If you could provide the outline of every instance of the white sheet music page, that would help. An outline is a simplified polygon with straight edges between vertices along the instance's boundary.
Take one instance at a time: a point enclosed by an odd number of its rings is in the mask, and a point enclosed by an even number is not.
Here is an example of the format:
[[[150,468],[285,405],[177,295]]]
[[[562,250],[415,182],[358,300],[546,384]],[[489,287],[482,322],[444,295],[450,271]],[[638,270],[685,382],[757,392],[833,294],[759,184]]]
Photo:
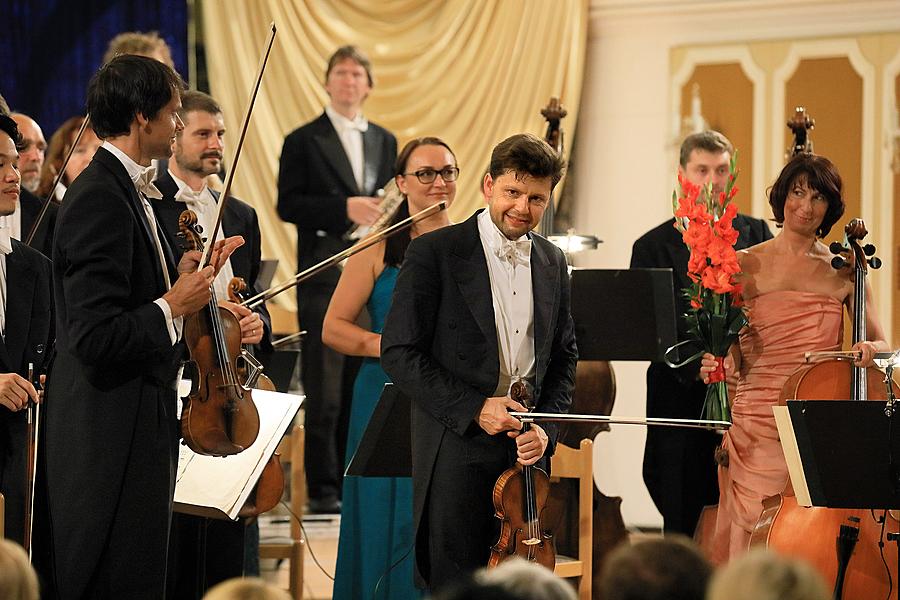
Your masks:
[[[174,500],[176,512],[224,516],[236,521],[240,509],[248,498],[265,466],[290,426],[305,396],[258,390],[253,390],[252,395],[260,417],[260,428],[256,441],[241,453],[225,457],[215,457],[196,454],[185,445],[181,444]]]

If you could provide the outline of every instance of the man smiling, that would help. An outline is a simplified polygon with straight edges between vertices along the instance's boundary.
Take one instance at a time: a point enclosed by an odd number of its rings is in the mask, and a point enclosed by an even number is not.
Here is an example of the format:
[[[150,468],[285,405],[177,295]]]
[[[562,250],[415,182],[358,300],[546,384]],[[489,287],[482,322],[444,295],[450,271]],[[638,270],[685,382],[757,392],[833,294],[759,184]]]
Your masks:
[[[421,236],[411,242],[395,288],[393,301],[382,335],[382,365],[392,380],[413,401],[412,442],[417,584],[436,590],[464,573],[485,565],[499,532],[499,521],[493,516],[492,489],[499,475],[516,461],[529,466],[553,454],[556,426],[534,426],[526,433],[520,433],[521,423],[507,414],[509,410],[522,411],[526,408],[509,396],[516,387],[527,390],[539,412],[564,413],[570,407],[577,356],[570,307],[570,290],[565,256],[552,243],[530,232],[540,221],[562,169],[562,161],[549,145],[531,134],[512,135],[494,148],[482,190],[488,207],[464,222]]]

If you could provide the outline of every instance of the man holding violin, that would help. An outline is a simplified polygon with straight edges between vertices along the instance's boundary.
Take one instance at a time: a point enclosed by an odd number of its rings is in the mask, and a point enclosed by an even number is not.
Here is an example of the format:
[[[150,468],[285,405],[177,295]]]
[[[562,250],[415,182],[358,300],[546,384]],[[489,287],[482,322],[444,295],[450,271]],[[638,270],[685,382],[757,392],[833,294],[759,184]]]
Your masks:
[[[171,158],[166,169],[154,182],[163,197],[152,201],[162,232],[178,258],[183,255],[182,241],[179,237],[179,218],[185,210],[192,210],[197,216],[203,235],[211,232],[215,223],[219,194],[207,187],[207,176],[221,172],[225,132],[224,117],[218,103],[209,95],[196,91],[186,91],[182,95],[178,114],[184,125],[183,130],[177,132]],[[246,521],[215,520],[183,514],[174,514],[171,534],[168,579],[168,596],[182,600],[196,596],[199,565],[205,564],[207,571],[201,576],[206,588],[233,577],[241,577],[244,572],[244,545]],[[241,235],[245,241],[223,265],[212,284],[220,304],[231,310],[241,325],[241,344],[257,345],[258,350],[269,355],[272,351],[269,315],[264,303],[254,311],[227,300],[229,287],[234,276],[243,279],[253,294],[263,291],[256,288],[261,259],[261,235],[256,212],[250,205],[230,196],[224,209],[218,240],[230,235]],[[198,555],[198,543],[201,527],[206,531],[206,555],[203,561]]]
[[[156,172],[150,160],[169,157],[176,133],[183,128],[178,112],[183,82],[170,67],[149,58],[124,54],[113,59],[97,72],[88,86],[87,105],[95,132],[104,142],[86,169],[68,189],[59,215],[53,249],[53,281],[57,318],[57,353],[48,378],[44,455],[51,530],[52,563],[48,577],[58,598],[159,598],[164,595],[167,545],[178,451],[179,428],[176,413],[176,384],[184,347],[180,340],[183,317],[204,308],[210,300],[209,288],[220,266],[243,241],[239,236],[218,242],[210,264],[199,270],[199,253],[187,253],[176,266],[170,249],[159,231],[149,198],[161,195],[152,183]]]
[[[393,382],[412,400],[412,438],[416,577],[418,585],[436,590],[464,573],[485,566],[500,529],[491,498],[497,478],[516,461],[528,466],[553,453],[557,430],[553,424],[535,425],[521,434],[522,423],[507,413],[527,409],[509,396],[519,388],[527,389],[538,412],[567,413],[571,402],[577,356],[570,306],[570,288],[565,256],[556,246],[534,233],[563,170],[562,160],[547,143],[528,133],[510,137],[494,148],[482,192],[488,207],[465,221],[416,238],[409,244],[382,335],[381,363]]]

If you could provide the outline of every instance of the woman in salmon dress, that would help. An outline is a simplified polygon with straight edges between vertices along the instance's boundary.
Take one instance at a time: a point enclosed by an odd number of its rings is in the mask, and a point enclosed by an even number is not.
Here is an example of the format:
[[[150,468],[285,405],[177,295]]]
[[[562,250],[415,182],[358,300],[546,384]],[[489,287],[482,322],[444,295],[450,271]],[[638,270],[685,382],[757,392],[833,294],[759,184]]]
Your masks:
[[[789,478],[772,410],[789,375],[805,364],[804,353],[841,349],[844,311],[852,314],[853,283],[849,269],[835,270],[830,263],[833,256],[822,241],[844,212],[841,179],[834,165],[826,158],[807,153],[795,156],[784,168],[770,191],[769,201],[781,233],[773,239],[740,252],[741,280],[749,321],[724,363],[736,385],[732,407],[732,426],[724,436],[722,447],[728,460],[718,470],[720,496],[712,549],[713,562],[722,563],[746,550],[765,498],[783,492]],[[857,366],[872,367],[874,354],[888,348],[868,286],[866,291],[868,339],[852,346],[862,354]],[[701,372],[705,379],[716,366],[711,354],[703,357]]]

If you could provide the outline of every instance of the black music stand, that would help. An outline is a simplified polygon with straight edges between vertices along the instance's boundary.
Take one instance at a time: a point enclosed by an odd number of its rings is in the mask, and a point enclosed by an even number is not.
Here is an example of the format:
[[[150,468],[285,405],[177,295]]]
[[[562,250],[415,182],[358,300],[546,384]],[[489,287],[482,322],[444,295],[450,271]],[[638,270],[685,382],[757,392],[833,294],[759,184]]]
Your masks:
[[[900,413],[892,417],[885,416],[885,401],[797,400],[787,402],[790,423],[796,445],[792,444],[789,432],[782,432],[782,444],[790,467],[792,457],[798,457],[803,477],[794,469],[791,474],[794,489],[798,496],[806,490],[813,506],[852,509],[900,509]]]
[[[411,400],[390,382],[384,386],[381,396],[357,449],[347,467],[345,475],[367,477],[411,477],[412,469],[411,442]]]
[[[639,360],[662,361],[665,350],[676,343],[676,326],[672,271],[668,269],[641,269],[619,270],[595,269],[573,269],[571,276],[571,307],[580,360]]]

